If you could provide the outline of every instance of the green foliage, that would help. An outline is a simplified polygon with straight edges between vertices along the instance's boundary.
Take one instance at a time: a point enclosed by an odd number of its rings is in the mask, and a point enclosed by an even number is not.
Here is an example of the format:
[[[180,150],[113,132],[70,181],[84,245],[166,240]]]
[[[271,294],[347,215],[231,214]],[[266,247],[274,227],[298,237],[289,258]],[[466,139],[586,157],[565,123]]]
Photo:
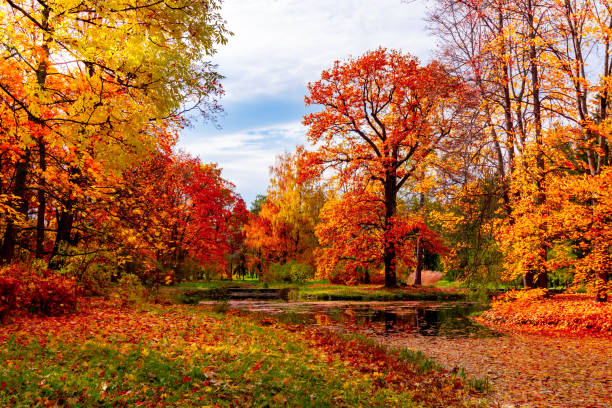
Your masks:
[[[75,255],[70,258],[70,261],[61,268],[58,273],[67,277],[75,279],[86,294],[97,295],[103,295],[107,294],[111,285],[112,278],[118,275],[117,268],[112,261],[96,255]]]
[[[126,273],[121,276],[110,296],[113,299],[123,304],[132,304],[142,302],[148,296],[148,292],[137,275]]]
[[[489,177],[480,180],[472,185],[466,185],[452,207],[450,212],[461,219],[453,228],[442,229],[442,233],[449,247],[453,249],[455,254],[454,260],[445,264],[445,280],[463,280],[468,287],[476,287],[493,285],[499,286],[501,282],[501,277],[503,257],[495,238],[496,229],[495,222],[500,216],[501,203],[499,198],[501,187],[497,178]]]
[[[268,280],[296,283],[302,283],[314,276],[314,270],[310,265],[299,263],[293,260],[283,264],[275,263],[270,265],[267,277]]]
[[[255,199],[251,204],[249,210],[253,215],[257,216],[261,210],[265,202],[266,202],[267,196],[265,195],[258,194]]]

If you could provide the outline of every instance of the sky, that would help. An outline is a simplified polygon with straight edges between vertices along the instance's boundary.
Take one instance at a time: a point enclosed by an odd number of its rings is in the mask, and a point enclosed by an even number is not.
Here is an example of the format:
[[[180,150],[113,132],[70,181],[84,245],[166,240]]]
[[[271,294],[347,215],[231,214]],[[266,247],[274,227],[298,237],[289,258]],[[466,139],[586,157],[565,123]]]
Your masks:
[[[308,83],[318,80],[322,71],[331,67],[336,60],[345,60],[381,46],[392,49],[398,49],[416,56],[424,63],[430,59],[435,43],[427,31],[424,19],[426,0],[408,2],[402,0],[225,0],[221,13],[233,35],[226,45],[219,47],[212,60],[225,78],[222,83],[226,93],[221,101],[225,111],[215,125],[198,120],[183,132],[179,140],[179,148],[199,157],[205,162],[216,162],[223,170],[222,176],[233,183],[248,205],[254,200],[257,194],[265,194],[269,179],[269,167],[274,164],[276,156],[286,151],[293,152],[297,145],[306,144],[305,129],[301,124],[303,115],[307,113],[304,103]]]

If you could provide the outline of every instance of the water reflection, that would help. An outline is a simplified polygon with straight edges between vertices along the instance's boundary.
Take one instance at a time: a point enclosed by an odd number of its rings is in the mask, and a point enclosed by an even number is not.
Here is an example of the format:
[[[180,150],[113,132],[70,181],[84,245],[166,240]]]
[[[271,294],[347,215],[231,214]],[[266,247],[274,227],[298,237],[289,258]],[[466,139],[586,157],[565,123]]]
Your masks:
[[[229,304],[231,308],[269,316],[273,315],[282,322],[298,324],[325,326],[341,325],[346,328],[370,332],[378,335],[407,334],[427,336],[462,337],[496,335],[491,330],[476,323],[468,317],[473,312],[483,310],[483,304],[467,302],[374,302],[366,304],[355,302],[340,302],[284,303],[249,301],[234,301]]]

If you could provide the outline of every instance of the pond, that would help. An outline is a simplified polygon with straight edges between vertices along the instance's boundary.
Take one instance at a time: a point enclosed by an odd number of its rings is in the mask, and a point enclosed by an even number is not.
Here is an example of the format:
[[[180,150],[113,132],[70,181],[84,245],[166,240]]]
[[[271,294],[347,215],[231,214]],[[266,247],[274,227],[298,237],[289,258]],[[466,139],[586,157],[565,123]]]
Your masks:
[[[340,302],[336,301],[320,302],[290,302],[286,303],[266,301],[229,301],[224,307],[263,316],[271,316],[284,323],[314,325],[328,327],[340,327],[378,335],[408,335],[452,337],[496,336],[496,333],[468,318],[472,313],[484,310],[485,306],[479,303],[462,301],[458,302],[407,301],[395,302]],[[202,302],[218,309],[220,304],[214,302]]]

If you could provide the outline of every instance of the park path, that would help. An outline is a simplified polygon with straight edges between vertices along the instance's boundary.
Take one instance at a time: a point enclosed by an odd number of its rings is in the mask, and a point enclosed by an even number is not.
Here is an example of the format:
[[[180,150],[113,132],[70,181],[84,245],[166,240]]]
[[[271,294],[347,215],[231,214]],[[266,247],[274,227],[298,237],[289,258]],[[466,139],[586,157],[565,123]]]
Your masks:
[[[486,376],[493,387],[492,399],[494,406],[506,408],[591,407],[612,408],[612,340],[608,338],[555,336],[528,334],[507,333],[501,337],[473,338],[451,338],[412,336],[376,336],[380,342],[395,347],[404,347],[421,351],[449,370],[457,369],[463,367],[468,375],[479,377]]]

